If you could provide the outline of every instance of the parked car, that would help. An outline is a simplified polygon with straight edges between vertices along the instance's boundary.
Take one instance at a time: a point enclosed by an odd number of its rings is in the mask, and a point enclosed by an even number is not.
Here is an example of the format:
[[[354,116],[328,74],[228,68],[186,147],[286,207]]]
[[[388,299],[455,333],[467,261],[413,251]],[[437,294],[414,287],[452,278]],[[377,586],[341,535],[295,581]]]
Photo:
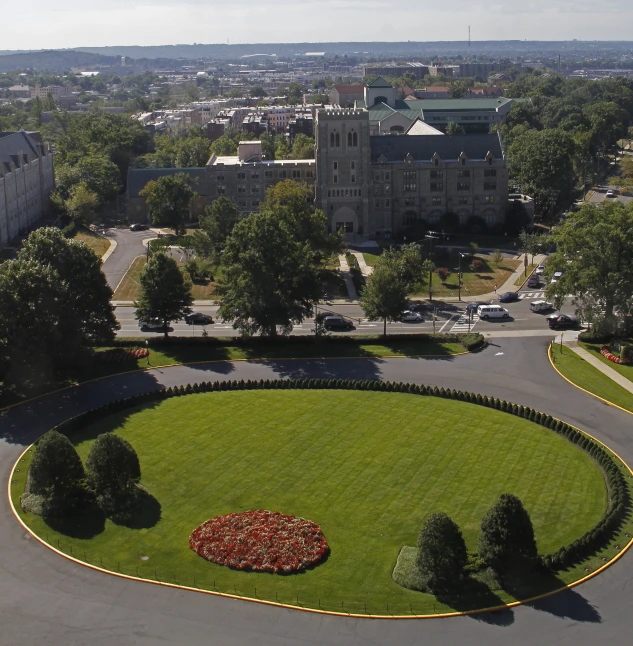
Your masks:
[[[324,325],[326,329],[338,329],[349,330],[354,328],[353,323],[349,320],[341,316],[334,315],[330,315],[325,317],[324,321]]]
[[[135,223],[130,226],[130,231],[136,232],[137,231],[143,231],[148,229],[148,226],[144,224],[139,223]]]
[[[484,305],[488,305],[491,303],[480,301],[475,301],[477,302],[472,302],[467,305],[466,308],[466,312],[470,312],[472,311],[476,313],[479,306]]]
[[[194,313],[187,314],[184,318],[186,323],[190,325],[202,325],[213,324],[213,320],[212,317],[206,314],[198,312],[192,312]]]
[[[149,321],[139,321],[141,331],[157,331],[164,332],[167,328],[162,320],[158,318],[154,318]]]
[[[422,312],[425,308],[425,304],[422,302],[410,301],[407,303],[408,309],[409,311],[414,312]]]
[[[403,312],[401,319],[402,322],[423,322],[423,316],[418,312],[408,310]]]
[[[518,292],[507,292],[499,296],[498,301],[504,303],[509,302],[513,302],[519,300],[519,296]]]
[[[563,271],[558,271],[554,273],[552,278],[550,282],[553,284],[557,283],[562,277],[564,273]]]
[[[530,311],[535,312],[549,311],[549,310],[553,309],[553,304],[549,302],[542,300],[539,300],[531,302],[529,307]]]
[[[549,315],[546,319],[550,328],[555,330],[576,327],[577,323],[577,318],[572,315],[562,314],[557,314]]]
[[[485,304],[487,305],[479,305],[477,312],[480,318],[486,320],[493,318],[501,318],[505,319],[509,317],[509,313],[507,309],[496,305]]]
[[[527,287],[531,288],[535,288],[540,286],[540,279],[539,275],[533,274],[528,278],[527,283]]]
[[[545,270],[545,265],[541,265],[537,266],[534,272],[537,276],[539,276],[543,274]]]
[[[615,198],[617,197],[617,193],[613,190],[607,190],[606,194],[605,195],[606,198]]]

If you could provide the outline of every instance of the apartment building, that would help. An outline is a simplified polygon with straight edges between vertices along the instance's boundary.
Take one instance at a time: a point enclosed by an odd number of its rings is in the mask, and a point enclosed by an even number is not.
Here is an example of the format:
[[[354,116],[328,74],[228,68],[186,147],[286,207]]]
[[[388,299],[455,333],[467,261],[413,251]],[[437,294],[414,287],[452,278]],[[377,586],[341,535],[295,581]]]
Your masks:
[[[0,133],[0,247],[4,246],[21,233],[30,230],[49,210],[49,196],[54,187],[53,155],[48,146],[39,142],[39,133],[18,132]]]

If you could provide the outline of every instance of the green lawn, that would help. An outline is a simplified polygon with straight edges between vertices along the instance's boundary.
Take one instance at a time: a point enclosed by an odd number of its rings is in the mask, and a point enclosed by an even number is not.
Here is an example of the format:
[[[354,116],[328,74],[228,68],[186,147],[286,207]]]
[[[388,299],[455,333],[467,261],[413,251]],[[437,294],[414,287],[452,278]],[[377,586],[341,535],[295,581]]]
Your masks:
[[[86,243],[100,258],[110,248],[110,241],[106,238],[87,228],[81,228],[76,231],[73,237],[74,239]]]
[[[633,395],[617,384],[588,363],[569,348],[565,346],[562,347],[562,354],[560,345],[555,345],[552,354],[555,365],[562,374],[576,385],[633,413]],[[607,362],[612,367],[616,367],[611,362]]]
[[[580,536],[600,519],[606,509],[606,491],[601,471],[584,452],[545,428],[498,411],[454,401],[396,393],[301,391],[243,391],[205,394],[171,399],[105,418],[73,438],[84,460],[97,433],[114,430],[130,441],[140,456],[144,484],[162,507],[161,518],[155,525],[133,530],[107,521],[104,530],[88,539],[74,538],[55,532],[39,517],[21,512],[22,518],[38,533],[65,552],[107,568],[148,578],[200,587],[296,604],[340,610],[385,614],[387,603],[391,613],[430,613],[448,609],[429,596],[399,587],[391,577],[400,547],[414,544],[424,516],[443,509],[460,525],[470,550],[475,549],[480,519],[502,491],[518,494],[531,514],[540,553],[550,552]],[[299,575],[285,576],[239,572],[204,561],[188,548],[188,535],[197,525],[213,516],[252,509],[270,509],[307,518],[320,524],[331,547],[331,556],[315,569]],[[26,463],[15,476],[13,495],[16,501],[25,483]]]
[[[594,344],[581,342],[580,345],[603,363],[613,369],[621,375],[633,382],[633,365],[627,365],[617,364],[610,361],[601,354],[600,350],[603,344]]]
[[[364,252],[363,255],[366,265],[371,266],[375,266],[376,262],[380,256],[376,254],[373,254]]]

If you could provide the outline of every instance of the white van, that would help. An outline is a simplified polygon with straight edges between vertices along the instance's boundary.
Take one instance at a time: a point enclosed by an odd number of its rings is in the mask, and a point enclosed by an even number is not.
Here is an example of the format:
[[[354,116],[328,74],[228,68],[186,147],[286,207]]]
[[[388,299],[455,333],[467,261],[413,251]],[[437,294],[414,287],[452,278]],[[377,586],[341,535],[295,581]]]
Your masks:
[[[477,309],[477,313],[480,319],[504,318],[508,318],[509,314],[508,310],[500,306],[496,305],[480,305]]]
[[[553,304],[549,302],[542,300],[538,300],[532,302],[528,308],[533,312],[537,312],[548,311],[553,309]]]

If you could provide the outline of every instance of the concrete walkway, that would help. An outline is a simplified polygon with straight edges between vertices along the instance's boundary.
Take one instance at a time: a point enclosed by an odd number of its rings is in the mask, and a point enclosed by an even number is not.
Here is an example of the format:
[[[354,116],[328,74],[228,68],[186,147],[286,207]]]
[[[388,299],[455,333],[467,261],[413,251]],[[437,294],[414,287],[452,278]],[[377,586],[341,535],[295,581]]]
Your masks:
[[[569,348],[588,363],[626,390],[633,394],[633,382],[625,377],[615,370],[601,361],[579,345],[578,341],[563,341],[564,345]]]
[[[373,267],[366,264],[363,254],[360,252],[351,251],[350,253],[356,257],[360,271],[364,277],[367,277],[373,273]]]
[[[349,300],[354,301],[358,301],[358,295],[352,279],[349,265],[345,254],[340,254],[339,259],[340,267],[339,272],[342,278],[344,279],[348,293]]]

